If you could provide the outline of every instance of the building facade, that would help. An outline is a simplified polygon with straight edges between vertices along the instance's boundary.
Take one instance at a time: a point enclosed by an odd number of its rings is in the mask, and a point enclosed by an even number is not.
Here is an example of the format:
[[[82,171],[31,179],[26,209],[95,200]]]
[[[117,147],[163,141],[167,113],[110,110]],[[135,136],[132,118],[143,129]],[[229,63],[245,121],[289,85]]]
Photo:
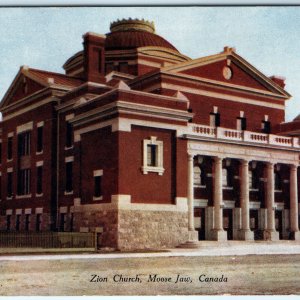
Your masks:
[[[102,246],[124,249],[160,247],[173,247],[183,243],[205,240],[299,240],[299,207],[298,196],[299,184],[298,167],[300,150],[298,120],[285,124],[285,102],[291,97],[284,89],[284,79],[276,76],[267,77],[235,52],[234,48],[225,47],[221,53],[196,59],[192,59],[182,54],[166,40],[155,33],[154,24],[148,21],[128,19],[112,23],[109,34],[86,33],[83,37],[83,50],[70,57],[64,65],[65,75],[22,66],[0,104],[3,119],[1,125],[1,202],[0,231],[62,231],[99,232]]]

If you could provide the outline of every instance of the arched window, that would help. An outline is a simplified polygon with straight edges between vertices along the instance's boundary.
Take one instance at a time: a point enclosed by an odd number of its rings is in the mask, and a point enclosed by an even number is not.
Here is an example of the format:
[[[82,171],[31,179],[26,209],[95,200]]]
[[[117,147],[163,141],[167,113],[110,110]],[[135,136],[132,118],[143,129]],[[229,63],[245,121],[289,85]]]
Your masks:
[[[193,168],[194,174],[194,185],[196,186],[200,186],[202,183],[201,176],[201,172],[202,172],[200,167],[198,166],[194,166],[194,170]]]
[[[281,190],[282,187],[281,182],[281,177],[279,173],[277,172],[274,173],[274,178],[275,190]]]

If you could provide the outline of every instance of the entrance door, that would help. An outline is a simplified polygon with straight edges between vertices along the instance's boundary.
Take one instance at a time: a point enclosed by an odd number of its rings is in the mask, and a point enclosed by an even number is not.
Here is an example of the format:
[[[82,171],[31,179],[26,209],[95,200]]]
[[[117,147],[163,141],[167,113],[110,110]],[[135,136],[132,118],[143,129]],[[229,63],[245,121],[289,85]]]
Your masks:
[[[232,240],[233,238],[233,216],[232,209],[224,209],[223,212],[223,228],[226,232],[227,230],[227,238],[228,240]]]
[[[275,213],[275,228],[278,232],[279,230],[279,238],[281,239],[283,238],[282,233],[283,228],[282,215],[282,211],[280,210],[276,210]]]

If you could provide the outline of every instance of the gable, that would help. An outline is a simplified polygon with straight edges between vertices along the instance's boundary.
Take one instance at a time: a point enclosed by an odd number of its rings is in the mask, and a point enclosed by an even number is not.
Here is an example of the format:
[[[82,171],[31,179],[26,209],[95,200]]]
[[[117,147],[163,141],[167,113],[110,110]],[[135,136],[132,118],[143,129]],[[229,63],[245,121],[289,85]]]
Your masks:
[[[180,73],[194,76],[213,80],[221,82],[253,88],[262,90],[269,91],[269,89],[252,76],[247,73],[238,66],[232,61],[228,67],[227,63],[227,59],[223,59],[223,60],[206,65],[200,66],[185,70],[178,72]],[[228,79],[224,78],[223,72],[226,72],[226,68],[230,68],[232,73],[231,77]]]
[[[44,86],[29,78],[22,75],[16,84],[10,95],[10,104],[15,102],[36,92],[44,88]]]
[[[215,85],[218,85],[246,90],[261,93],[266,93],[286,99],[292,97],[282,87],[266,76],[233,51],[226,51],[219,54],[201,58],[162,69],[169,74],[177,74],[189,78],[203,80]]]
[[[7,91],[0,104],[0,108],[2,109],[7,106],[16,102],[23,98],[28,96],[38,91],[43,89],[45,86],[38,82],[28,77],[24,74],[23,75],[22,69],[21,69],[16,76],[14,80]]]

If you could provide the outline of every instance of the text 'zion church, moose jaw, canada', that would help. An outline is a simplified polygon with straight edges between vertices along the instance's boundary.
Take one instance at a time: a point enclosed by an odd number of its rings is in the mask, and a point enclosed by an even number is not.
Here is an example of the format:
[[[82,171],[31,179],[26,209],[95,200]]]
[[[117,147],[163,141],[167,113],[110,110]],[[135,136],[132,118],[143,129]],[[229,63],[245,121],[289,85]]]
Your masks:
[[[0,231],[54,231],[99,232],[102,246],[123,249],[172,247],[204,240],[224,241],[229,240],[300,240],[298,191],[299,187],[300,117],[289,123],[285,123],[285,101],[292,97],[284,89],[284,78],[276,76],[267,77],[235,52],[234,48],[225,47],[221,53],[196,59],[192,59],[182,54],[172,45],[156,33],[153,22],[128,19],[111,23],[109,34],[86,33],[83,37],[83,50],[70,57],[63,66],[65,75],[22,66],[0,104],[3,119],[1,125],[1,202]]]

